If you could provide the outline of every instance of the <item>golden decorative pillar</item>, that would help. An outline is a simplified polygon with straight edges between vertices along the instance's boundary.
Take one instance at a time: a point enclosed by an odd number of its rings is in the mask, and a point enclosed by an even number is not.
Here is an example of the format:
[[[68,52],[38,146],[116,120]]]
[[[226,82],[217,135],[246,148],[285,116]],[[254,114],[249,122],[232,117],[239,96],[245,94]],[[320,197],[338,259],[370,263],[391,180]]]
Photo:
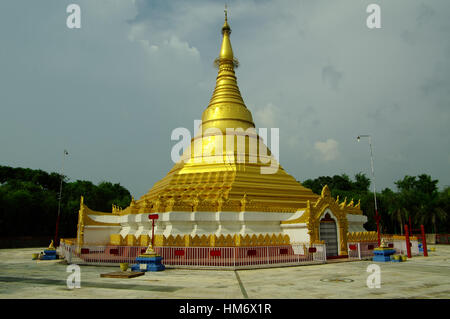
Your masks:
[[[134,199],[134,198],[133,196],[129,207],[130,213],[130,214],[134,214],[138,213],[138,209],[136,205],[136,203]]]
[[[348,255],[347,240],[347,235],[348,225],[346,217],[342,218],[340,218],[339,223],[340,244],[340,250],[339,255]]]
[[[192,212],[196,212],[198,207],[200,203],[200,201],[197,195],[196,197],[194,197],[191,203],[192,211]]]
[[[189,235],[184,235],[184,246],[186,247],[190,247],[191,245],[191,236]]]
[[[249,202],[249,200],[247,198],[247,194],[248,193],[244,192],[244,195],[240,202],[241,206],[241,212],[245,212],[246,211],[246,207]]]
[[[161,234],[157,234],[159,235],[155,235],[154,245],[157,246],[166,246],[167,241],[166,240],[165,236]]]
[[[84,198],[82,195],[80,198],[80,206],[78,219],[77,232],[77,243],[80,247],[81,246],[84,244],[84,215],[85,211],[84,204]]]
[[[125,238],[125,245],[130,246],[135,246],[136,244],[136,239],[134,235],[132,234],[128,234]]]
[[[216,245],[217,240],[217,236],[215,234],[211,234],[209,237],[209,246],[211,247],[215,247]]]
[[[222,194],[220,194],[219,198],[217,200],[217,207],[216,211],[218,212],[222,211],[223,203],[224,205],[224,200],[222,196]]]
[[[110,237],[110,244],[113,245],[121,246],[123,243],[122,236],[119,234],[111,234]]]
[[[146,235],[140,235],[139,238],[139,246],[149,246],[151,243],[150,236]]]
[[[235,234],[233,239],[234,241],[234,246],[239,247],[241,246],[242,240],[242,235],[238,234]]]

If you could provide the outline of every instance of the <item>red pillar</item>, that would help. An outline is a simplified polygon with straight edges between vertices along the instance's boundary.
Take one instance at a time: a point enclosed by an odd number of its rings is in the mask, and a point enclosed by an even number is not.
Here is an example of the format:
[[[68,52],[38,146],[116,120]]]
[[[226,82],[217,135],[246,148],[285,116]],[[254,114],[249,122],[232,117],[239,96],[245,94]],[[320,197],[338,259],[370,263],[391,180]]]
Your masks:
[[[152,220],[152,237],[151,242],[153,248],[154,245],[154,229],[155,219],[158,219],[159,217],[159,215],[157,214],[150,214],[149,213],[148,218]]]
[[[427,247],[426,240],[426,236],[425,232],[424,227],[425,226],[421,225],[422,242],[422,243],[424,255],[426,257],[428,257]]]
[[[154,247],[154,221],[156,220],[152,219],[152,247]]]
[[[409,216],[409,229],[410,233],[409,231],[409,236],[412,236],[412,229],[411,220],[411,216]]]
[[[407,257],[410,258],[411,258],[411,245],[409,237],[409,232],[408,225],[405,225],[405,237],[406,241]]]

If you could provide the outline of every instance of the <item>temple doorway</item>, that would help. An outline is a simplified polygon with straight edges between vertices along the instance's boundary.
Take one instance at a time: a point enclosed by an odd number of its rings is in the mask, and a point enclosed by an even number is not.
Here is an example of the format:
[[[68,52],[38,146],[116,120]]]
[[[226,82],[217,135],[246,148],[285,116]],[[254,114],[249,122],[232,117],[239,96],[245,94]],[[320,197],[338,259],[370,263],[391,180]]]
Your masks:
[[[327,257],[333,257],[338,256],[338,249],[337,228],[336,223],[334,219],[332,219],[329,213],[326,213],[325,217],[320,220],[320,240],[324,240],[326,247],[326,251]]]

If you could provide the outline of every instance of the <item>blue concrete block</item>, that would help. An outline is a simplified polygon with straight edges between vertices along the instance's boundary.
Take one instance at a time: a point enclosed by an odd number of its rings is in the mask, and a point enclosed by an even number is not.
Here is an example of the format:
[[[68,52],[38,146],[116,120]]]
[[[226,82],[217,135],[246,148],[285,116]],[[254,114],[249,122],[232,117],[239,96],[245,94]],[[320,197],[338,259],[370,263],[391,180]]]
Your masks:
[[[140,269],[140,264],[134,264],[136,265],[132,265],[131,268],[132,271],[138,272],[142,271]]]
[[[163,264],[159,263],[160,264],[147,264],[147,270],[150,271],[161,271],[165,270],[165,266]]]
[[[56,250],[44,250],[44,254],[48,256],[56,256]]]
[[[151,271],[161,271],[165,270],[165,267],[161,262],[163,258],[161,256],[149,257],[140,257],[140,256],[136,258],[136,260],[137,264],[131,266],[132,271],[144,271],[142,272]],[[145,269],[141,269],[141,265],[146,265]]]
[[[45,256],[41,256],[40,259],[41,260],[55,260],[57,259],[56,257],[58,256],[54,255],[43,255]]]
[[[373,250],[374,254],[375,255],[379,255],[388,256],[394,254],[396,251],[393,249],[386,249],[384,250]]]
[[[393,249],[386,249],[382,250],[375,250],[373,251],[374,253],[373,261],[380,262],[386,262],[391,261],[390,256],[391,254],[392,256],[395,252],[395,250]]]
[[[391,261],[390,256],[382,256],[378,255],[373,257],[373,261],[378,262],[387,262]]]
[[[151,257],[140,257],[140,256],[136,258],[136,262],[141,263],[149,264],[150,263],[161,263],[163,257],[159,256]]]

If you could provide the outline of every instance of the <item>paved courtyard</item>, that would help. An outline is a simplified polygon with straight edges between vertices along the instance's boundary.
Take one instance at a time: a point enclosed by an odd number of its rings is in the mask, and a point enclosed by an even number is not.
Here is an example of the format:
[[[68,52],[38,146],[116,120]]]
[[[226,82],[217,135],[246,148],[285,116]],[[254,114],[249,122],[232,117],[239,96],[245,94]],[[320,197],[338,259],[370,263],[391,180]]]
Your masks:
[[[181,298],[185,299],[248,298],[252,299],[263,298],[275,299],[280,298],[427,298],[450,299],[450,245],[429,245],[436,248],[436,252],[430,252],[428,257],[414,257],[403,263],[378,263],[381,269],[381,288],[367,288],[368,267],[373,261],[333,262],[328,264],[264,269],[231,271],[168,269],[164,271],[129,279],[101,278],[100,274],[119,270],[119,267],[81,266],[81,289],[68,289],[66,282],[68,276],[67,265],[62,261],[31,261],[32,252],[41,252],[44,248],[0,249],[0,298],[86,298],[90,299],[101,298]]]

